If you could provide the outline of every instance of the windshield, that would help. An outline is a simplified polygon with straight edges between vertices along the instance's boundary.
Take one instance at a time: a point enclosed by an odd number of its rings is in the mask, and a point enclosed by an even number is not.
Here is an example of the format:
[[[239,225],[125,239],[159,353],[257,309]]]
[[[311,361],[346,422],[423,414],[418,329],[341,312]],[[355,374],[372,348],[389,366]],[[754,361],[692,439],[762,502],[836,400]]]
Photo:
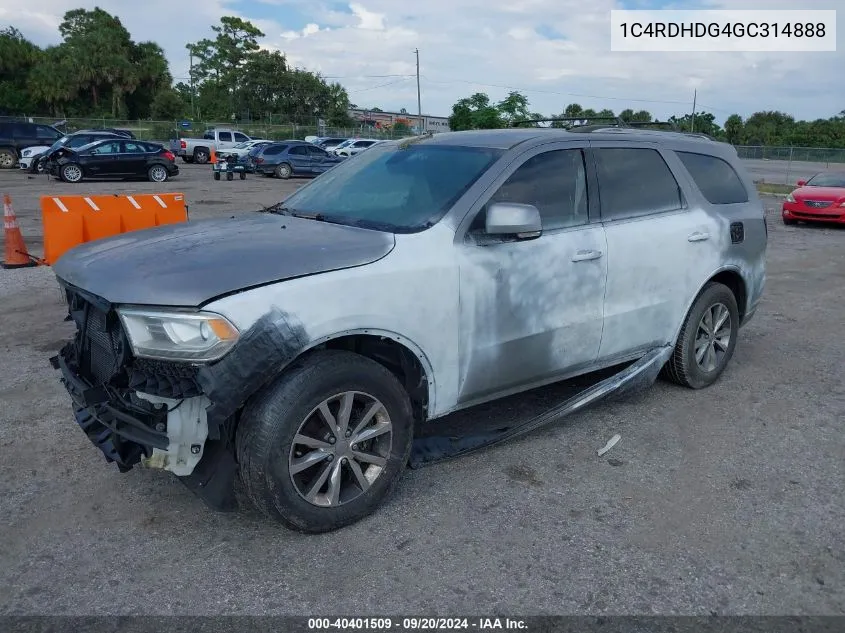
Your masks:
[[[48,150],[48,151],[52,151],[64,145],[64,144],[70,137],[66,135],[67,136],[63,136],[57,140],[52,144]]]
[[[249,141],[245,142],[242,142],[237,144],[233,146],[233,149],[243,149],[251,146],[255,142]]]
[[[310,215],[319,214],[329,221],[403,233],[424,229],[440,219],[458,199],[502,153],[500,149],[437,145],[415,144],[402,149],[398,145],[385,143],[359,155],[353,160],[342,162],[284,200],[282,206],[292,213]]]
[[[821,173],[812,177],[806,184],[807,186],[830,187],[840,187],[845,188],[845,173],[840,174],[836,173]]]

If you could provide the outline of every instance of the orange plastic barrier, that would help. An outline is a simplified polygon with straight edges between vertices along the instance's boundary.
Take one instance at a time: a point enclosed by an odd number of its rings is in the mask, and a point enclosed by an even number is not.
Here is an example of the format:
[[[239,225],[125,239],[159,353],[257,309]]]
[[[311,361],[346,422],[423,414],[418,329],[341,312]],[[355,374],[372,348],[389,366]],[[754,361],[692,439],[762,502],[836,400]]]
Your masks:
[[[162,225],[186,222],[188,219],[184,193],[162,193],[162,194],[41,196],[41,207],[44,235],[44,258],[51,266],[68,250],[80,244],[115,235]]]

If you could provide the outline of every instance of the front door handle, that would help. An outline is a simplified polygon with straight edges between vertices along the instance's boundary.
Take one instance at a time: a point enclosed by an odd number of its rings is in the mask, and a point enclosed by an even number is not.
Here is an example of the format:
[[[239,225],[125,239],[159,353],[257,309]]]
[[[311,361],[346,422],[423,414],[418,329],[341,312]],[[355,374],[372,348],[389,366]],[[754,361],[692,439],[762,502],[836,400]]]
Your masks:
[[[688,241],[691,242],[703,241],[709,239],[710,234],[706,232],[696,232],[688,236]]]
[[[583,250],[581,251],[577,251],[575,255],[572,258],[571,262],[576,262],[592,260],[599,259],[604,254],[600,251],[596,250]]]

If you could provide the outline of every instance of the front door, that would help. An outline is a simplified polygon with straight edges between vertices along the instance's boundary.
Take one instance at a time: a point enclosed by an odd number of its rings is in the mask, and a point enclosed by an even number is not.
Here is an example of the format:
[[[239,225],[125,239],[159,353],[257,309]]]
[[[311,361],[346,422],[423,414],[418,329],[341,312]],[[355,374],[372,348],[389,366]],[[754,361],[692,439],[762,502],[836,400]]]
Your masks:
[[[527,151],[502,173],[485,199],[479,200],[471,214],[473,218],[459,251],[461,334],[459,403],[468,404],[525,387],[550,382],[594,364],[602,338],[604,292],[608,260],[604,228],[596,219],[595,191],[588,181],[584,148],[576,144],[555,142]],[[540,211],[543,225],[542,236],[533,239],[501,238],[484,234],[486,207],[493,202],[511,202],[535,205]]]
[[[87,175],[108,177],[117,175],[121,173],[121,169],[119,161],[121,150],[121,142],[117,140],[102,143],[96,147],[87,152],[88,156],[86,167]]]
[[[130,141],[122,141],[123,148],[117,162],[115,174],[130,175],[141,175],[145,174],[147,161],[149,154],[144,145],[138,142]]]

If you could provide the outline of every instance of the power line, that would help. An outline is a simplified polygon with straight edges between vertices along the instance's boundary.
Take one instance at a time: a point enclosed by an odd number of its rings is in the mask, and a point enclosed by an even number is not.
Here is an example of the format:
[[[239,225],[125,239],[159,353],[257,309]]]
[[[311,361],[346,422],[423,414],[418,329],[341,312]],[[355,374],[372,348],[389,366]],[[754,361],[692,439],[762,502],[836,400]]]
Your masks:
[[[362,92],[373,90],[393,85],[407,81],[409,77],[405,77],[395,81],[388,82],[367,88],[351,91],[347,91],[351,94],[356,94]]]

